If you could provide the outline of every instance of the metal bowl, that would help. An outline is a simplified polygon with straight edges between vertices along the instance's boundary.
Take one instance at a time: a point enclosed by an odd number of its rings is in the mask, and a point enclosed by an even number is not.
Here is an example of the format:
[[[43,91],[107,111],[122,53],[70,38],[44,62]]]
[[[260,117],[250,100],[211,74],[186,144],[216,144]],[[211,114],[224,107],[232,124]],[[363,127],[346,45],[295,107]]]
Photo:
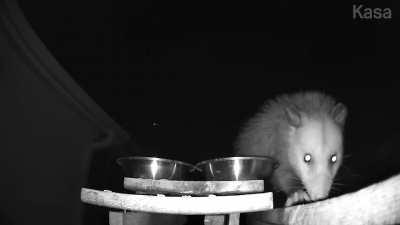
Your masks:
[[[202,172],[203,176],[206,180],[217,181],[229,181],[252,180],[265,180],[269,178],[273,171],[277,166],[275,160],[269,157],[233,157],[219,158],[203,161],[196,164],[195,166],[199,168]]]
[[[193,165],[180,161],[162,158],[152,157],[133,156],[131,157],[123,157],[116,160],[117,164],[121,166],[125,177],[138,178],[160,180],[160,179],[175,180],[185,180],[190,179],[190,173],[196,169]]]

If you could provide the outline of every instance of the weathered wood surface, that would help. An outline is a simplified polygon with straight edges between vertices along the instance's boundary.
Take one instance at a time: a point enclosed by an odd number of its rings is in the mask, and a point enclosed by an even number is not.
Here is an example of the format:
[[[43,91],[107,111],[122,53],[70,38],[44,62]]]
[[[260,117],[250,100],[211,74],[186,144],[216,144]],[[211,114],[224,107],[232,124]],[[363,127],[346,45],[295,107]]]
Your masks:
[[[353,193],[346,194],[335,198],[313,203],[285,208],[281,208],[259,213],[254,213],[252,217],[254,224],[281,224],[296,225],[298,224],[307,225],[383,225],[400,224],[400,175],[396,175],[386,180],[372,185]]]
[[[264,193],[248,194],[244,195],[224,196],[196,197],[185,196],[183,197],[174,197],[126,194],[107,191],[100,191],[92,189],[82,188],[81,191],[81,200],[86,203],[101,206],[125,210],[146,212],[172,214],[193,215],[220,214],[224,214],[250,212],[264,211],[273,208],[273,196],[272,192]]]
[[[147,193],[181,194],[182,195],[204,195],[215,194],[220,195],[253,193],[264,192],[264,180],[233,181],[185,181],[163,180],[158,180],[135,178],[129,178],[125,177],[124,180],[124,188],[128,190],[135,191],[141,191]]]

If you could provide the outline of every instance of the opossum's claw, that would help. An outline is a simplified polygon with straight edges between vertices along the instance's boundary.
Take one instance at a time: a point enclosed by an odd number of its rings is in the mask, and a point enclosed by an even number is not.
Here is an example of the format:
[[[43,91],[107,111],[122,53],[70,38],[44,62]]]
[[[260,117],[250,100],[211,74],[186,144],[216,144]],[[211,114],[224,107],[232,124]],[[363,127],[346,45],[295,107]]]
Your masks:
[[[299,190],[295,192],[288,197],[285,204],[285,207],[293,206],[294,204],[298,203],[311,201],[309,196],[307,192],[304,190]]]

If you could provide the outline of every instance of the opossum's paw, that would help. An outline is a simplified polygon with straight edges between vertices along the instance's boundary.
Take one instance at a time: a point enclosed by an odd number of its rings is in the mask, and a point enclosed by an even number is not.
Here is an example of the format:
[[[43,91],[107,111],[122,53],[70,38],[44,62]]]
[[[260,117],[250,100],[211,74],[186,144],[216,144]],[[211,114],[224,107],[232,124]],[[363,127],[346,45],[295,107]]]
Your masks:
[[[292,206],[297,203],[303,202],[307,202],[310,201],[310,198],[308,194],[305,190],[299,190],[295,192],[288,197],[285,204],[286,207],[291,206]]]

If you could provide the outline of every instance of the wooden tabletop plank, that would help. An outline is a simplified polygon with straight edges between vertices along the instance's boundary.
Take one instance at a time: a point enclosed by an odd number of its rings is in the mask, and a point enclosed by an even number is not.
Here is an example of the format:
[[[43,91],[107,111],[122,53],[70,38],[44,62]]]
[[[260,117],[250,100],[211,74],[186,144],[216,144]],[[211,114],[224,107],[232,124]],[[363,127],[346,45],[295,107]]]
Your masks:
[[[248,194],[244,195],[224,196],[194,197],[187,196],[179,197],[158,196],[146,195],[138,195],[110,192],[112,191],[101,191],[92,189],[82,188],[81,191],[81,198],[82,202],[105,207],[133,211],[159,213],[171,214],[192,215],[225,214],[251,212],[263,211],[268,210],[273,208],[273,196],[272,192],[264,193]]]

